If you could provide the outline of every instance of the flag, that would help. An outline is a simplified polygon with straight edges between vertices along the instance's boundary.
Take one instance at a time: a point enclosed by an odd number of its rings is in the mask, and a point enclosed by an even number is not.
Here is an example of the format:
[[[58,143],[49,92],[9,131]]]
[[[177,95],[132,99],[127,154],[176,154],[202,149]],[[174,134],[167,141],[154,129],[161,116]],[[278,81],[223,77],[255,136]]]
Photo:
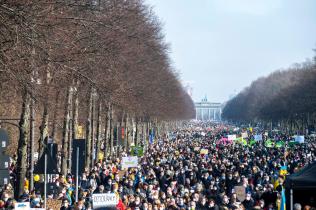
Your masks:
[[[289,147],[292,147],[296,145],[296,144],[300,144],[297,142],[293,141],[289,141],[289,145],[288,143]]]
[[[248,143],[246,139],[243,139],[242,142],[243,145],[246,146],[248,145]]]
[[[251,139],[249,143],[249,146],[252,146],[256,144],[256,140],[252,139]]]
[[[286,202],[285,191],[282,187],[281,196],[281,202],[279,207],[278,210],[286,210]]]
[[[284,147],[285,143],[282,141],[278,141],[277,143],[276,141],[275,147],[278,148]]]
[[[271,148],[273,145],[273,143],[271,139],[269,139],[265,142],[265,146],[269,148]]]
[[[288,173],[287,168],[287,166],[282,166],[279,171],[279,175],[284,176]]]
[[[235,143],[239,143],[245,146],[247,146],[247,144],[248,144],[246,139],[243,139],[243,137],[239,137],[238,139],[237,137],[235,141],[237,142]]]

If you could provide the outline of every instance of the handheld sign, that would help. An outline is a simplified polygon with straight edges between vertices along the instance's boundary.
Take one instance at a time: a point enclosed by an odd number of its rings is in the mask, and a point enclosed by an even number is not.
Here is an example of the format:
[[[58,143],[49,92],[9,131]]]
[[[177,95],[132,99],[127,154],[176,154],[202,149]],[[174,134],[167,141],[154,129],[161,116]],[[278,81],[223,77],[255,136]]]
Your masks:
[[[304,143],[305,138],[303,137],[305,136],[295,136],[295,142],[302,143]]]
[[[254,135],[254,139],[257,141],[262,141],[262,134],[257,134],[259,135]]]
[[[114,207],[118,204],[119,200],[117,195],[113,193],[104,193],[102,194],[94,194],[92,195],[92,199],[93,209],[100,209],[98,210],[104,209],[108,209],[110,207]]]
[[[208,149],[201,149],[200,152],[201,155],[205,155],[208,154]]]
[[[236,135],[227,135],[228,140],[232,141],[236,140],[237,136],[236,138]]]
[[[30,203],[28,202],[18,202],[14,204],[14,209],[17,210],[29,210],[30,208]]]
[[[138,166],[138,157],[136,156],[131,156],[127,157],[123,157],[122,160],[122,168],[134,168]]]
[[[246,198],[246,191],[244,186],[236,186],[235,185],[234,190],[236,194],[237,199],[241,202],[243,202]]]

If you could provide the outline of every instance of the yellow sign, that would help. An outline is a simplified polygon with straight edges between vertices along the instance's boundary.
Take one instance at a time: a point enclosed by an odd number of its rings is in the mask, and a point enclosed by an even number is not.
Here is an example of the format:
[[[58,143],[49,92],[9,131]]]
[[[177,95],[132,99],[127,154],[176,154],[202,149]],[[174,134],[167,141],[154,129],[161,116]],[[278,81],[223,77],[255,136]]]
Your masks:
[[[36,182],[40,180],[40,176],[36,174],[35,176],[34,174],[34,181],[36,181]]]
[[[103,160],[104,156],[104,153],[100,152],[99,152],[98,156],[98,160]]]
[[[83,126],[78,125],[76,129],[76,132],[77,138],[84,138]]]
[[[208,154],[208,149],[201,149],[200,152],[201,155],[205,155]]]

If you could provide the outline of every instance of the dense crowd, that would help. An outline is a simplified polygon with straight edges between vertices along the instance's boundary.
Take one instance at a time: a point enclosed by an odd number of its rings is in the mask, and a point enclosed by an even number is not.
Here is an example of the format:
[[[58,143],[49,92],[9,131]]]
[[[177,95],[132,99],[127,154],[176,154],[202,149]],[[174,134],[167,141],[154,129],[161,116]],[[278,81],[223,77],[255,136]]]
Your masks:
[[[226,145],[218,144],[218,140],[233,131],[230,126],[216,125],[206,128],[190,126],[173,132],[169,137],[159,139],[149,146],[143,157],[139,159],[139,168],[121,169],[121,158],[108,158],[97,162],[93,168],[81,174],[79,184],[79,200],[75,203],[75,178],[72,174],[54,176],[52,181],[57,187],[58,193],[47,196],[63,201],[60,210],[81,209],[92,209],[92,194],[101,193],[115,193],[119,199],[119,203],[114,209],[149,210],[163,210],[167,209],[194,210],[241,209],[276,209],[280,208],[284,180],[287,174],[291,174],[303,167],[316,161],[315,144],[307,139],[304,144],[298,144],[290,147],[286,146],[278,148],[267,148],[264,143],[264,139],[251,146],[247,146],[235,143]],[[33,208],[42,206],[41,196],[40,192],[35,191],[30,194],[27,190],[20,200],[30,201]],[[4,209],[10,209],[13,201],[8,184],[2,191],[0,207]],[[298,203],[294,204],[295,209],[316,209],[316,192],[314,197],[310,197],[308,205],[302,206]],[[245,189],[245,196],[241,199],[236,193],[236,186]],[[277,137],[289,141],[290,137],[282,134]],[[127,156],[125,152],[120,156]]]

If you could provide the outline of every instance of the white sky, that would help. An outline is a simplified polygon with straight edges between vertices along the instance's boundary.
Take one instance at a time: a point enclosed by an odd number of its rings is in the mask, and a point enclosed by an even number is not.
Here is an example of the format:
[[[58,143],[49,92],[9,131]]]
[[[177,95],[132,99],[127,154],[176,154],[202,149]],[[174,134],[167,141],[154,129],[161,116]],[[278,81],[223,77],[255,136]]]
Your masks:
[[[312,49],[316,49],[316,0],[311,0],[145,0],[148,4],[153,6],[155,12],[163,23],[167,42],[171,44],[171,57],[175,67],[180,73],[182,80],[189,82],[193,88],[193,98],[196,102],[207,95],[209,101],[218,102],[224,102],[236,91],[240,91],[254,80],[261,76],[265,76],[275,70],[288,67],[295,63],[304,61],[308,58],[312,58],[315,54]]]

